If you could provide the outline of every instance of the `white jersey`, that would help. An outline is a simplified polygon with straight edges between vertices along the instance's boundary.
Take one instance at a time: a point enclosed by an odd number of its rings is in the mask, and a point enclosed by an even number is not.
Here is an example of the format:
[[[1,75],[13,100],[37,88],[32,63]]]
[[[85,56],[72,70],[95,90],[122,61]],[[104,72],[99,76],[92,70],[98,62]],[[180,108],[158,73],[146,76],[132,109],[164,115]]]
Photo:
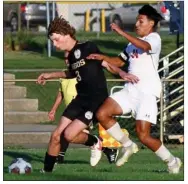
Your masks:
[[[125,52],[120,53],[120,57],[124,59],[128,58],[129,65],[128,72],[135,75],[139,78],[139,82],[135,84],[130,83],[124,84],[129,88],[135,87],[139,90],[147,94],[151,94],[157,96],[155,97],[160,97],[161,89],[161,83],[157,70],[159,63],[159,57],[161,50],[161,39],[158,33],[154,32],[142,38],[139,38],[149,43],[151,47],[151,51],[144,52],[142,49],[138,48],[131,43],[128,44],[124,51]]]

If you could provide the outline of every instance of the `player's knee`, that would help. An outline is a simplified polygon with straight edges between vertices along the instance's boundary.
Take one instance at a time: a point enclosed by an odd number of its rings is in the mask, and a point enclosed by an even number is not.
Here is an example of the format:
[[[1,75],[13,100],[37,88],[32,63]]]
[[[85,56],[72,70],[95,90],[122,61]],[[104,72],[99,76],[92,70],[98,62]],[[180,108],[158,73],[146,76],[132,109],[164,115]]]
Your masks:
[[[51,137],[50,142],[54,144],[59,144],[60,142],[60,136],[55,130],[51,135]]]
[[[103,122],[103,120],[107,119],[105,118],[109,116],[108,115],[106,111],[101,109],[100,108],[96,114],[96,116],[99,121],[99,122]]]
[[[149,136],[147,132],[145,132],[137,131],[137,134],[140,141],[144,144],[146,144]]]
[[[74,138],[71,134],[70,132],[65,130],[64,133],[64,137],[66,141],[70,143],[71,142],[72,142]]]

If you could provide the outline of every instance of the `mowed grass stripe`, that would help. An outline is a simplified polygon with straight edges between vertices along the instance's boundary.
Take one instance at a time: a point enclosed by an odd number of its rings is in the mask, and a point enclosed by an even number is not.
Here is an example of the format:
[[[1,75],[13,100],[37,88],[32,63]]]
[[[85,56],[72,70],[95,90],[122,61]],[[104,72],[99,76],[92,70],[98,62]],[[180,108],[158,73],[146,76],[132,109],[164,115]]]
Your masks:
[[[122,167],[117,167],[113,164],[109,164],[104,154],[99,164],[95,167],[90,167],[89,162],[90,153],[89,149],[80,149],[70,148],[66,155],[66,160],[64,164],[55,166],[55,171],[51,174],[42,174],[38,172],[43,166],[43,157],[46,150],[42,149],[4,149],[4,180],[61,180],[71,181],[90,180],[102,180],[100,181],[106,180],[121,181],[119,180],[132,181],[136,181],[147,180],[151,181],[156,180],[166,181],[171,180],[179,181],[184,180],[183,167],[182,168],[180,174],[174,175],[168,174],[166,165],[157,158],[154,153],[147,149],[142,149],[136,154],[131,157],[128,163],[127,163]],[[32,164],[33,168],[32,174],[28,175],[17,175],[8,173],[8,164],[13,160],[11,159],[21,157],[26,159]],[[178,156],[183,160],[183,147],[178,147],[170,150]]]

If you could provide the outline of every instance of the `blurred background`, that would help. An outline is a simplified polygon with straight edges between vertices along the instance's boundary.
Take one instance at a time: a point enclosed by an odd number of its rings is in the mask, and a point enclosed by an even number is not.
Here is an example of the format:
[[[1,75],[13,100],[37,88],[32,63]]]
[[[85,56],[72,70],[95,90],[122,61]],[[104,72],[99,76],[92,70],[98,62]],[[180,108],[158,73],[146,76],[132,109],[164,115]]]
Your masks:
[[[59,109],[57,113],[55,122],[50,122],[48,118],[48,114],[54,102],[59,86],[58,80],[54,81],[50,81],[44,86],[40,86],[35,83],[37,76],[43,72],[59,71],[65,69],[64,58],[64,53],[56,50],[51,44],[46,35],[46,30],[51,20],[57,16],[62,16],[70,22],[77,30],[77,39],[81,41],[91,40],[95,42],[103,53],[112,56],[117,56],[128,42],[110,30],[110,23],[114,22],[122,28],[134,35],[134,26],[138,10],[145,4],[150,3],[164,18],[158,30],[162,39],[162,47],[159,71],[163,84],[163,92],[161,98],[158,102],[159,106],[157,125],[152,127],[152,134],[160,138],[163,142],[171,144],[183,144],[184,128],[184,60],[184,1],[162,1],[118,3],[88,3],[38,2],[34,2],[25,1],[16,3],[4,2],[3,6],[4,34],[4,141],[5,145],[25,145],[26,147],[31,144],[47,144],[50,133],[57,123],[64,109],[64,103]],[[105,71],[108,82],[109,94],[122,87],[124,82],[116,79],[119,78]],[[134,128],[135,126],[134,120],[130,117],[119,117],[122,127],[127,128],[131,135],[136,139]],[[93,132],[97,133],[96,127]]]
[[[26,29],[27,30],[33,30],[41,32],[46,30],[47,22],[49,17],[50,22],[55,16],[62,16],[70,22],[77,30],[94,31],[101,31],[103,32],[110,31],[109,27],[109,23],[113,22],[128,31],[133,31],[136,17],[138,11],[144,4],[148,3],[158,10],[164,19],[161,23],[162,30],[168,30],[169,24],[176,21],[174,17],[179,18],[183,20],[183,12],[179,11],[181,4],[177,1],[170,2],[156,1],[150,1],[152,2],[144,1],[139,2],[111,3],[81,3],[77,2],[76,4],[71,2],[67,4],[64,2],[47,2],[49,3],[41,2],[24,2],[18,3],[4,2],[3,10],[4,30],[10,30],[14,31]],[[184,24],[183,23],[180,19],[180,24]],[[180,13],[180,16],[177,15]]]

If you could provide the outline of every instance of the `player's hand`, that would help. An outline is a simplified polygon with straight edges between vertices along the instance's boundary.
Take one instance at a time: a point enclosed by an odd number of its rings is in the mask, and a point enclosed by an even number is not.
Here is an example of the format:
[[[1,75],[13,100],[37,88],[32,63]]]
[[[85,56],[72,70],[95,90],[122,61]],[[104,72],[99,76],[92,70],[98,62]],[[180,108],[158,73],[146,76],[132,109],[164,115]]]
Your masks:
[[[119,26],[114,23],[111,23],[110,26],[112,30],[117,32],[117,33],[121,34],[123,31]]]
[[[126,81],[133,83],[137,83],[139,80],[140,79],[136,76],[132,74],[127,73],[123,71],[120,71],[119,73],[120,77]]]
[[[103,59],[102,65],[103,67],[108,68],[109,67],[108,62],[107,62],[104,60]]]
[[[89,54],[91,55],[87,56],[87,59],[92,59],[99,60],[103,60],[103,58],[104,58],[102,54]]]
[[[56,110],[55,112],[55,110],[51,110],[48,114],[48,118],[52,121],[56,120],[55,119]]]
[[[49,74],[47,73],[43,73],[39,75],[36,82],[38,84],[45,85],[46,81],[46,79],[50,78],[49,77]]]

